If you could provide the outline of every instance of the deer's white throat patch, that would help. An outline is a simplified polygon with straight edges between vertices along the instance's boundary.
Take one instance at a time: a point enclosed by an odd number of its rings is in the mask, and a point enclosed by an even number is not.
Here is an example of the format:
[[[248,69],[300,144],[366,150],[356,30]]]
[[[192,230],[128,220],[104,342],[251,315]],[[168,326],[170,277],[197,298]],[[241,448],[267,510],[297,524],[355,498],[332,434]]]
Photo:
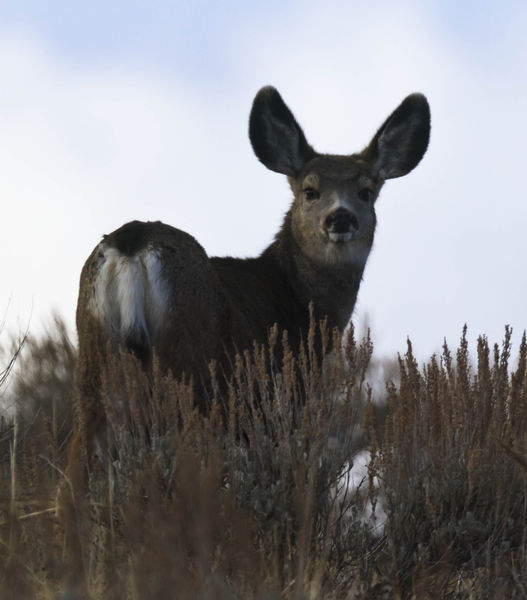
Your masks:
[[[323,245],[316,259],[328,265],[339,266],[351,265],[361,269],[364,268],[370,252],[371,246],[366,242],[361,240],[353,239],[356,235],[350,232],[345,234],[330,233],[327,238],[327,243]],[[339,236],[333,240],[333,236]]]

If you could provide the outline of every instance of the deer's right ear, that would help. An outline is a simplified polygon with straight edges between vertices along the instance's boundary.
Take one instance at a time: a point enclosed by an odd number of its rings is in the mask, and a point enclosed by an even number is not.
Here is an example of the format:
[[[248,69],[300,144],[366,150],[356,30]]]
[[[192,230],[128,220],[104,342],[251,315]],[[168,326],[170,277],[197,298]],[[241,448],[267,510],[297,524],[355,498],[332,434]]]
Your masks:
[[[261,89],[257,94],[254,100],[249,121],[249,136],[254,151],[259,160],[269,169],[289,176],[296,176],[305,164],[315,153],[313,149],[308,143],[300,126],[278,92],[274,87],[268,86]]]

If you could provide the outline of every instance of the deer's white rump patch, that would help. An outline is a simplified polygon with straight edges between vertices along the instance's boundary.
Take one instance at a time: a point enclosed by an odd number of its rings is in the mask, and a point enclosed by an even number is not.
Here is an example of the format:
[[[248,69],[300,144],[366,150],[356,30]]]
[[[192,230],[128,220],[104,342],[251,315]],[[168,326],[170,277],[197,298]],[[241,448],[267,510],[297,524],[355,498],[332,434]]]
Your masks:
[[[92,313],[118,341],[124,343],[128,338],[142,339],[151,344],[153,339],[162,328],[165,321],[170,293],[170,288],[162,273],[162,260],[160,251],[151,245],[132,256],[123,255],[116,249],[102,242],[99,246],[99,264],[95,274],[89,308]]]

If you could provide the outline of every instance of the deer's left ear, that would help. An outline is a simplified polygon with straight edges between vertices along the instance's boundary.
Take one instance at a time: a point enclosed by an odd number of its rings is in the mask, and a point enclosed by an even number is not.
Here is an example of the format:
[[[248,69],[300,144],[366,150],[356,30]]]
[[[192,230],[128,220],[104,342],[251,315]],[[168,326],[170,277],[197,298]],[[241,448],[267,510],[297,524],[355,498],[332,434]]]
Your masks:
[[[388,118],[378,131],[368,146],[361,154],[364,159],[370,162],[382,179],[396,178],[405,175],[418,165],[428,146],[430,134],[430,111],[426,96],[416,93],[408,96]]]

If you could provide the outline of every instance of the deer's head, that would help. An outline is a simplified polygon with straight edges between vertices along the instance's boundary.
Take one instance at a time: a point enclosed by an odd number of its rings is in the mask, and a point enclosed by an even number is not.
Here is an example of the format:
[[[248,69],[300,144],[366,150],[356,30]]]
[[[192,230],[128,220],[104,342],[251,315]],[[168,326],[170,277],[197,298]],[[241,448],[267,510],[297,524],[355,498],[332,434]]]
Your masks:
[[[406,175],[419,163],[428,145],[430,129],[430,113],[427,99],[421,94],[413,94],[407,97],[386,120],[367,147],[360,153],[345,155],[318,154],[309,144],[301,128],[276,89],[272,87],[264,87],[257,94],[252,107],[249,126],[250,139],[256,155],[268,169],[287,175],[295,198],[291,210],[291,231],[297,245],[315,264],[364,266],[372,244],[376,221],[374,204],[385,180]]]

